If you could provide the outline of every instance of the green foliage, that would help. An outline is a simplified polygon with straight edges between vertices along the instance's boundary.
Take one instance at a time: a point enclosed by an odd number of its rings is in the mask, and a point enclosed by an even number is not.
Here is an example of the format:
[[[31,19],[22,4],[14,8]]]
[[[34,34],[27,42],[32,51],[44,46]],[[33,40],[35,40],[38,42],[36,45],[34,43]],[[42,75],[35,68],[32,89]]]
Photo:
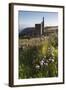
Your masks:
[[[51,35],[49,39],[49,40],[52,45],[52,46],[57,47],[58,45],[58,35],[55,33]]]
[[[58,38],[56,34],[52,35],[48,38],[43,41],[39,41],[42,42],[38,45],[37,45],[27,46],[29,47],[23,46],[23,47],[19,49],[19,77],[20,79],[25,78],[35,78],[50,77],[57,77],[58,75]]]

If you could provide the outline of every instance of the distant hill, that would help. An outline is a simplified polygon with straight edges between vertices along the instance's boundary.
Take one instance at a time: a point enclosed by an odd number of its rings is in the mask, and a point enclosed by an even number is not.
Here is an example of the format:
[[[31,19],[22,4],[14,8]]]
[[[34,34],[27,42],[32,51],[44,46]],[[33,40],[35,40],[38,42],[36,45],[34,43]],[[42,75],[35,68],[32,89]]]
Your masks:
[[[51,30],[49,29],[53,30],[58,29],[58,26],[49,26],[45,27],[45,30]]]
[[[35,30],[35,28],[33,27],[29,27],[27,28],[26,28],[22,30],[19,32],[19,36],[29,35],[30,34],[34,32]]]
[[[45,32],[57,32],[58,30],[58,26],[49,26],[45,27]]]
[[[33,36],[31,35],[35,34],[36,30],[35,31],[35,27],[28,27],[26,28],[25,28],[19,32],[19,37],[28,36]],[[44,28],[45,33],[50,33],[59,31],[58,30],[58,26],[48,26]]]

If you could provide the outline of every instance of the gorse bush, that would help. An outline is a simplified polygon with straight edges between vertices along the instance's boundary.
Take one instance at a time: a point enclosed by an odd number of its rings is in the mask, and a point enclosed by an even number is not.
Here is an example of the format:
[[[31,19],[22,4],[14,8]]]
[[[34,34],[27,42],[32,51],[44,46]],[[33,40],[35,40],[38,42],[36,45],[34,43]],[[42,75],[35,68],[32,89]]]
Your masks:
[[[50,77],[57,77],[58,75],[58,40],[56,34],[55,34],[51,36],[48,36],[50,37],[43,40],[44,41],[40,40],[40,44],[36,45],[28,46],[29,47],[25,46],[21,46],[23,47],[19,49],[19,77],[20,79],[25,78],[35,78]]]

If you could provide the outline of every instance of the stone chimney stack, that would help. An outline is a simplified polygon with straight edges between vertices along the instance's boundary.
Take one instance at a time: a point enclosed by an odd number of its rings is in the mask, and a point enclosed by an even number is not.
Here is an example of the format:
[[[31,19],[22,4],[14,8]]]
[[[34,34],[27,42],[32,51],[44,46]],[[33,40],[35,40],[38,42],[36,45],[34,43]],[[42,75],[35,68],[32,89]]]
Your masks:
[[[44,35],[44,18],[43,16],[42,27],[42,35]]]

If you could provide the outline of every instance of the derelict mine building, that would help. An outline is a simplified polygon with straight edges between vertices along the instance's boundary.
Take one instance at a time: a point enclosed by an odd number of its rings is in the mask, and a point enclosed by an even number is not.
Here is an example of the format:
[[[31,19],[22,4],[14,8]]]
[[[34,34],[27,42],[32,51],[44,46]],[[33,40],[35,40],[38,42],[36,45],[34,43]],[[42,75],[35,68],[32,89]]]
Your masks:
[[[44,18],[43,16],[43,21],[39,24],[35,24],[34,36],[39,36],[44,35]]]
[[[53,33],[58,33],[58,26],[55,26],[45,27],[44,16],[43,19],[41,23],[35,24],[35,27],[28,27],[20,31],[22,32],[19,33],[19,37],[39,37],[45,35],[43,36],[47,36]]]

